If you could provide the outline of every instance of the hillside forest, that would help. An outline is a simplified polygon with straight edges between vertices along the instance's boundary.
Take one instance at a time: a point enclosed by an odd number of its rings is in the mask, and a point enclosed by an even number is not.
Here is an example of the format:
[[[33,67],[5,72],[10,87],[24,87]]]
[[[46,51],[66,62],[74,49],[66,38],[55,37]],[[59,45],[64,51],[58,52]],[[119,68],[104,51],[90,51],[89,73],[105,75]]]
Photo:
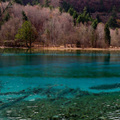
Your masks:
[[[65,47],[78,47],[85,48],[89,47],[94,48],[120,47],[120,21],[119,16],[118,3],[116,6],[115,0],[111,7],[105,6],[106,4],[104,1],[100,0],[95,0],[100,2],[101,3],[100,9],[97,9],[100,7],[93,7],[94,9],[93,8],[92,10],[92,6],[88,6],[91,5],[95,6],[96,5],[91,3],[93,2],[87,2],[90,4],[86,4],[87,0],[84,0],[84,5],[81,7],[76,3],[81,3],[83,0],[74,0],[74,2],[71,0],[50,0],[52,1],[46,0],[32,0],[23,0],[25,1],[19,0],[14,0],[8,1],[2,0],[0,3],[0,46],[15,47],[27,47],[29,48],[33,46],[56,47],[64,46]],[[104,16],[107,15],[107,17]]]

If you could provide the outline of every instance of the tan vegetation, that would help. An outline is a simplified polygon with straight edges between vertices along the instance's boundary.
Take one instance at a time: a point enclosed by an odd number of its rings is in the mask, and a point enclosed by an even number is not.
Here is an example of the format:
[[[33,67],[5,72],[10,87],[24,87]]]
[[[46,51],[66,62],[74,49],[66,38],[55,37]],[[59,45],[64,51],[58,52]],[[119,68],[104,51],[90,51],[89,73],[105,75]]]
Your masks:
[[[32,6],[28,5],[24,6],[17,4],[13,4],[11,8],[8,9],[8,11],[10,15],[10,19],[3,24],[2,25],[0,31],[0,41],[1,45],[4,45],[5,41],[12,40],[13,40],[18,43],[22,41],[18,40],[18,41],[15,40],[15,36],[18,32],[18,28],[19,30],[24,22],[22,14],[22,11],[24,11],[28,19],[36,30],[38,35],[36,41],[35,39],[35,43],[39,44],[39,46],[54,47],[58,47],[62,46],[67,47],[71,47],[76,48],[74,47],[89,48],[106,48],[107,46],[105,42],[105,36],[104,29],[105,25],[102,23],[100,23],[98,24],[96,29],[93,28],[91,24],[92,23],[82,23],[78,24],[75,26],[73,22],[73,17],[66,13],[65,12],[61,13],[58,8],[55,8],[51,9],[47,7],[42,7],[39,5]],[[116,30],[111,29],[110,31],[111,35],[111,46],[116,47],[114,46],[119,47],[120,45],[120,29],[114,29]],[[3,7],[6,7],[7,3],[5,3],[4,2]]]

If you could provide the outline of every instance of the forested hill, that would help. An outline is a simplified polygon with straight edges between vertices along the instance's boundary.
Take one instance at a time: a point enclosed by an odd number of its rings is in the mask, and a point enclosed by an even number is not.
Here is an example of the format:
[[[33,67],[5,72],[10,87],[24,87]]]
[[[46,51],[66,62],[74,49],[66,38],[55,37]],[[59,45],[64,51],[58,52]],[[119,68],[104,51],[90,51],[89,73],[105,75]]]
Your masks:
[[[120,47],[120,13],[118,8],[119,4],[115,4],[115,0],[113,5],[111,0],[104,0],[104,2],[101,0],[97,2],[96,1],[92,2],[92,0],[66,0],[50,0],[52,1],[46,0],[16,0],[12,0],[8,2],[8,0],[3,0],[0,5],[1,12],[0,19],[0,46],[27,47],[37,46],[52,47],[56,46],[71,47],[82,47],[80,48],[89,47],[100,47],[104,48],[109,47]]]
[[[71,5],[78,11],[84,10],[82,9],[85,7],[87,7],[90,11],[91,12],[97,12],[95,11],[102,12],[108,12],[112,10],[113,6],[115,6],[119,12],[120,8],[120,0],[64,0],[65,1]],[[62,0],[60,0],[62,1],[64,1]]]
[[[108,12],[112,10],[113,6],[115,6],[119,12],[120,8],[120,0],[64,0],[73,6],[77,11],[79,11],[83,10],[84,7],[86,7],[92,12],[97,12],[95,11],[102,12]]]
[[[112,10],[113,6],[115,6],[119,12],[120,10],[120,0],[49,0],[51,5],[55,7],[60,6],[62,5],[60,4],[66,4],[67,2],[67,5],[70,5],[79,12],[83,10],[84,7],[87,7],[90,11],[91,12],[97,12],[95,11],[102,12],[108,12]],[[44,4],[46,0],[14,0],[18,3],[21,3],[26,4],[30,3],[31,4],[38,4],[36,3]]]

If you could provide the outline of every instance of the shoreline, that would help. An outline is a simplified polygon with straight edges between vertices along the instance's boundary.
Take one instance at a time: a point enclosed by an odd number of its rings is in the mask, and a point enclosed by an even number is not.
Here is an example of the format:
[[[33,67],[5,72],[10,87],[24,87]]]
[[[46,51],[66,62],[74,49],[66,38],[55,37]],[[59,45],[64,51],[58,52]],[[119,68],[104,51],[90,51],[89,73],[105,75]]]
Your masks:
[[[88,51],[86,50],[91,51],[120,51],[120,47],[118,47],[110,48],[112,47],[108,48],[72,48],[58,47],[33,47],[30,49],[36,50],[49,50],[54,51],[59,50],[57,51],[71,50],[75,51],[78,50],[83,50]],[[13,49],[28,49],[30,48],[24,47],[10,47],[0,46],[0,49],[10,49],[8,48]]]
[[[91,51],[120,51],[120,48],[67,48],[53,47],[47,47],[43,48],[32,48],[35,49],[42,50],[40,49],[45,50],[64,50],[62,51],[67,50],[73,50],[74,51],[79,50],[83,50],[88,51],[86,50]]]

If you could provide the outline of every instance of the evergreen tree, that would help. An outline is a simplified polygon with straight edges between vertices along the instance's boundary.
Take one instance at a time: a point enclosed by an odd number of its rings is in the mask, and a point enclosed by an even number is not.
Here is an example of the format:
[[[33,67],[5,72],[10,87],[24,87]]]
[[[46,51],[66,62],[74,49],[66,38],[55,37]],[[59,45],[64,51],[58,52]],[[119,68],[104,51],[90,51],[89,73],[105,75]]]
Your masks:
[[[98,23],[102,22],[102,21],[99,15],[97,14],[96,18],[98,22]]]
[[[23,5],[23,1],[21,0],[15,0],[13,1],[19,4]]]
[[[80,14],[77,19],[76,22],[78,23],[82,22],[82,15]]]
[[[68,13],[72,16],[74,12],[74,9],[72,8],[71,7],[68,11]]]
[[[83,16],[86,16],[87,14],[87,9],[88,8],[84,7],[83,12]]]
[[[113,18],[117,18],[116,7],[114,6],[112,10],[112,16]]]
[[[7,11],[7,13],[4,18],[4,21],[8,21],[10,19],[10,15]]]
[[[88,12],[87,13],[87,8],[85,7],[82,14],[79,15],[76,21],[78,23],[82,22],[84,25],[84,22],[92,21],[92,19]]]
[[[0,10],[0,17],[2,15],[1,8]]]
[[[108,23],[107,22],[104,29],[105,35],[105,42],[109,48],[111,41],[111,39],[110,32]]]
[[[49,6],[50,2],[49,0],[45,0],[45,5],[43,6],[47,7],[51,6],[50,5]]]
[[[39,0],[33,0],[32,3],[32,5],[39,5]]]
[[[112,16],[111,16],[108,21],[108,23],[109,27],[113,28],[117,27],[117,23],[116,19]]]
[[[92,26],[95,30],[96,29],[98,24],[98,20],[96,19],[92,22]]]
[[[66,12],[68,12],[69,8],[73,7],[70,5],[70,4],[63,0],[59,0],[61,1],[58,3],[60,3],[60,7]]]
[[[75,20],[78,16],[77,12],[75,11],[74,10],[73,17]]]
[[[101,12],[103,12],[105,9],[104,5],[103,0],[100,0],[100,4],[101,6],[99,10]]]
[[[109,27],[114,28],[118,26],[117,24],[116,17],[117,19],[116,7],[114,6],[112,10],[112,12],[111,16],[108,21],[108,23]]]
[[[61,7],[60,8],[59,6],[59,10],[62,14],[63,10]]]
[[[26,12],[22,11],[22,19],[25,21],[29,20],[28,19],[28,18],[25,13]]]
[[[27,47],[31,48],[32,43],[34,42],[37,37],[37,33],[36,30],[29,21],[25,21],[22,26],[18,31],[18,32],[15,37],[17,41],[18,40],[21,40],[25,42]]]

